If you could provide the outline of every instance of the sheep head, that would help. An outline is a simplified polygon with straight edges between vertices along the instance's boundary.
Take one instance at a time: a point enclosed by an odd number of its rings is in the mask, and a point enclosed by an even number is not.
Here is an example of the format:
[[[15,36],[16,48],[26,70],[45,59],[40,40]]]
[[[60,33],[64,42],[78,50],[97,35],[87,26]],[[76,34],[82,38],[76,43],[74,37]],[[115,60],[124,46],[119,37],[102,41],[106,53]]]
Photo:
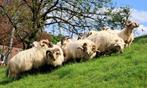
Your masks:
[[[81,46],[83,47],[79,47],[76,49],[79,49],[83,51],[83,52],[87,51],[87,43],[85,43]]]
[[[55,61],[58,56],[61,55],[60,50],[58,48],[54,48],[56,49],[48,50],[47,49],[46,54],[51,60]]]
[[[50,49],[46,51],[47,60],[48,64],[50,64],[54,66],[56,66],[61,65],[64,60],[63,52],[58,48],[50,48]]]
[[[125,46],[125,44],[123,40],[115,40],[115,44],[114,42],[111,47],[112,51],[116,52],[123,53],[123,50]]]
[[[47,40],[40,40],[39,43],[41,47],[46,47],[50,48],[53,47],[53,44],[46,39]]]
[[[139,27],[139,24],[135,23],[137,22],[130,21],[126,21],[126,23],[125,24],[128,29],[132,29],[133,30],[135,28]]]
[[[96,45],[92,43],[83,43],[82,47],[78,47],[77,49],[79,49],[83,52],[85,56],[92,58],[97,54],[95,53],[99,50],[96,49]]]
[[[70,38],[69,37],[65,37],[61,39],[61,45],[64,46],[69,42],[70,42]]]

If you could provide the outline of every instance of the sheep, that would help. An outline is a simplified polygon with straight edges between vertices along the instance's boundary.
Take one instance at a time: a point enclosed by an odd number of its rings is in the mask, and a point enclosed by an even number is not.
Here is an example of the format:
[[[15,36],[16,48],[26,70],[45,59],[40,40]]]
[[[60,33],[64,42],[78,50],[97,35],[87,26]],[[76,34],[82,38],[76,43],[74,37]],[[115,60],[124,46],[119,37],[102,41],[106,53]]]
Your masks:
[[[46,53],[48,60],[47,58],[48,62],[47,60],[48,64],[52,65],[56,67],[57,66],[61,66],[64,61],[64,55],[62,50],[60,46],[56,45],[53,45],[53,47],[47,50]]]
[[[82,39],[86,38],[91,35],[96,35],[99,31],[92,30],[83,34],[80,34],[80,36],[78,36],[78,39]],[[111,29],[108,27],[103,27],[99,29],[102,31],[106,31]]]
[[[124,39],[121,39],[118,35],[114,34],[113,35],[110,33],[106,31],[98,31],[100,32],[95,33],[97,34],[91,35],[85,39],[88,39],[92,41],[96,44],[97,50],[99,50],[101,52],[108,52],[109,50],[109,52],[115,49],[117,53],[118,52],[123,52],[123,51],[125,44],[123,40]],[[118,47],[120,48],[117,48]]]
[[[83,34],[80,36],[78,36],[78,39],[84,39],[90,36],[91,35],[96,35],[98,31],[97,31],[92,30],[88,32]]]
[[[103,52],[100,52],[101,55],[111,55],[113,53],[123,53],[123,48],[124,50],[125,45],[124,41],[122,39],[118,39],[116,40],[112,43],[111,43],[108,45],[107,46]]]
[[[72,39],[68,37],[65,37],[60,40],[62,41],[59,41],[56,45],[60,46],[61,48],[67,45],[68,43],[74,41]]]
[[[38,42],[36,41],[32,44],[34,44],[34,47],[31,48],[26,50],[21,51],[10,59],[8,62],[7,67],[7,76],[10,77],[15,78],[13,79],[18,78],[18,75],[22,72],[28,71],[32,69],[33,68],[37,68],[46,63],[46,51],[50,48],[47,46],[51,44],[48,43],[51,43],[47,40],[42,40]]]
[[[116,34],[124,40],[126,44],[126,48],[127,47],[131,45],[133,40],[134,40],[134,36],[132,32],[134,28],[136,28],[140,25],[135,22],[131,21],[126,21],[125,24],[125,28],[122,30],[109,30],[107,31],[113,34]]]
[[[96,53],[96,46],[92,41],[85,39],[81,39],[83,40],[77,40],[70,42],[63,48],[64,56],[65,56],[64,61],[65,62],[73,60],[76,61],[83,59],[84,60],[93,59],[91,58],[95,57]]]

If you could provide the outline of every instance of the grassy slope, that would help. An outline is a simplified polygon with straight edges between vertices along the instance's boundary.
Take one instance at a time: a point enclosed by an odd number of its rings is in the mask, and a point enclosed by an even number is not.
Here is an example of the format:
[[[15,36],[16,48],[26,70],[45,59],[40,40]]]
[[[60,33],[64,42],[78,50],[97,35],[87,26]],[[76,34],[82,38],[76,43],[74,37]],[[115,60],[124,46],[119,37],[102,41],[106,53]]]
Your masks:
[[[51,72],[46,73],[30,74],[16,81],[11,81],[7,78],[4,75],[5,69],[3,68],[0,69],[0,88],[27,88],[77,88],[147,88],[147,36],[144,37],[136,39],[131,47],[125,49],[125,53],[121,54],[115,54],[111,56],[105,56],[91,60],[86,62],[70,64],[66,65]]]

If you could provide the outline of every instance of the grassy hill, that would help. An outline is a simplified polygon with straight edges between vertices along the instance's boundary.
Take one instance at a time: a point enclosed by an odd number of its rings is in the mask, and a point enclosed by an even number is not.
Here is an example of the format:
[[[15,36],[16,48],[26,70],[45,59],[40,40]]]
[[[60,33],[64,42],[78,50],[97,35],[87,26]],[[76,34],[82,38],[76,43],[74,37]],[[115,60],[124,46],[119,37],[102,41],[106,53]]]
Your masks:
[[[12,81],[6,77],[5,76],[5,70],[4,68],[0,68],[0,88],[147,88],[147,36],[145,36],[136,39],[131,46],[132,47],[127,48],[123,54],[114,54],[110,56],[103,56],[86,62],[76,63],[64,65],[64,66],[50,72],[42,73],[38,72],[37,74],[29,74],[25,76],[23,76],[20,80]]]

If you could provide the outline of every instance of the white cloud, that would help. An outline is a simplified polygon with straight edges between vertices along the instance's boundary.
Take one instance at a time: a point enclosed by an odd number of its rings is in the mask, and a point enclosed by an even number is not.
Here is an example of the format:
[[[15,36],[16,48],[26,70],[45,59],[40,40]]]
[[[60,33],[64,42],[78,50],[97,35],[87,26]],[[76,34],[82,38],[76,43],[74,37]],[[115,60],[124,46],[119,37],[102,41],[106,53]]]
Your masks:
[[[136,29],[134,30],[134,34],[136,37],[144,35],[147,35],[147,26],[141,25]]]
[[[131,10],[131,15],[130,19],[135,21],[140,24],[140,26],[134,30],[134,33],[136,37],[144,35],[147,35],[147,26],[144,25],[144,23],[147,23],[147,11],[140,10],[132,9]]]
[[[131,19],[139,22],[139,23],[143,23],[147,22],[147,11],[141,11],[134,9],[132,9],[131,12]]]

